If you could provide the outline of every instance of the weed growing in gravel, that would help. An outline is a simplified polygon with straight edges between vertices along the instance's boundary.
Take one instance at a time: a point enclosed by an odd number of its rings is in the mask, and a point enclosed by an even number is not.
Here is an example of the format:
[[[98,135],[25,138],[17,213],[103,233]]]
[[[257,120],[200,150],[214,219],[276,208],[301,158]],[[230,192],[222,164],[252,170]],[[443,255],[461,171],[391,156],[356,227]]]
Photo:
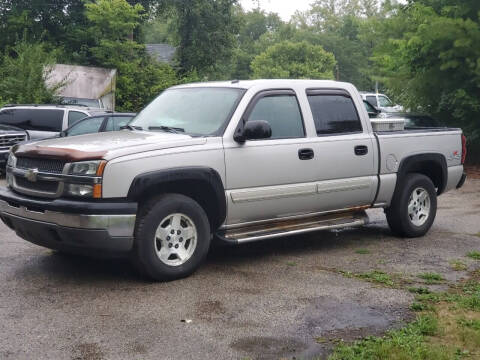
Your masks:
[[[432,272],[428,272],[417,275],[419,276],[417,277],[426,281],[424,282],[427,284],[437,284],[442,282],[445,280],[442,275]]]
[[[480,260],[480,251],[470,251],[472,252],[467,253],[467,257],[469,257],[476,260]]]
[[[357,249],[355,252],[355,253],[360,254],[368,254],[371,252],[367,249]]]
[[[456,271],[463,271],[467,269],[467,265],[463,262],[459,260],[452,260],[449,262],[452,269]]]
[[[285,264],[292,267],[297,265],[297,263],[293,261],[289,261]]]
[[[380,271],[374,270],[369,272],[361,274],[355,275],[359,278],[364,279],[370,282],[379,283],[389,286],[393,286],[394,285],[394,281],[392,280],[391,276],[386,273]]]
[[[421,294],[430,294],[431,292],[428,288],[422,287],[409,287],[407,290],[412,293]]]

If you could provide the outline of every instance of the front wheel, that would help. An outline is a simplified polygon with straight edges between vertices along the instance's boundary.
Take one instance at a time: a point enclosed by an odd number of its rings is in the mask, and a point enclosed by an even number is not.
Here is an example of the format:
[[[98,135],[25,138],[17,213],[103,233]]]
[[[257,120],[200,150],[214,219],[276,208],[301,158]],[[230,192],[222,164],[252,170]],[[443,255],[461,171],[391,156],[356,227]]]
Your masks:
[[[210,228],[208,219],[202,207],[192,199],[180,194],[165,194],[146,203],[140,211],[135,234],[135,244],[133,256],[135,263],[142,273],[155,280],[164,281],[174,280],[188,276],[198,268],[205,258],[208,252],[210,244]]]
[[[399,186],[401,187],[395,193],[390,206],[386,211],[386,215],[388,223],[392,231],[400,236],[413,237],[417,237],[425,235],[432,225],[436,215],[437,205],[437,197],[434,185],[428,177],[421,174],[413,173],[407,175]]]

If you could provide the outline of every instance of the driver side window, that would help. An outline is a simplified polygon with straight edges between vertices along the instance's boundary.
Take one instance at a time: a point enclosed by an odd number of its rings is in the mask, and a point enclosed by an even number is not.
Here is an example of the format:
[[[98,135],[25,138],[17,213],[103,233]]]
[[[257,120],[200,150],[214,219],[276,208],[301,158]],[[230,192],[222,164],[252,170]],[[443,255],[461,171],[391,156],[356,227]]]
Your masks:
[[[304,137],[305,134],[301,112],[295,95],[284,94],[286,95],[274,95],[262,97],[258,100],[249,116],[247,121],[252,120],[263,120],[268,122],[272,131],[272,135],[269,139],[295,138]]]

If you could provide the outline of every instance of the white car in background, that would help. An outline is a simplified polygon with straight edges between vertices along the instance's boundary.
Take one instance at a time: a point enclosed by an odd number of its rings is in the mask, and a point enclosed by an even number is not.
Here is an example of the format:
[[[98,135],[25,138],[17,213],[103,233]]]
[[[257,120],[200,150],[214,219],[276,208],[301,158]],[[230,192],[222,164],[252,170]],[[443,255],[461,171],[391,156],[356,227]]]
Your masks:
[[[395,104],[384,94],[378,93],[360,92],[362,99],[366,101],[372,105],[379,110],[386,112],[400,112],[404,111],[403,106]]]

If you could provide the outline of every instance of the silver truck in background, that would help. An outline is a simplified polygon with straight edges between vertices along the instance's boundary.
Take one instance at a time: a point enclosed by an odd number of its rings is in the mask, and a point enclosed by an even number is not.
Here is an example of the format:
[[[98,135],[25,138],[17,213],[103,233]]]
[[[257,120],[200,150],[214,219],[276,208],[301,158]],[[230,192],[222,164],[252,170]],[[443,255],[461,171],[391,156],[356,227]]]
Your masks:
[[[461,130],[443,128],[374,132],[360,94],[353,85],[334,81],[302,80],[257,80],[190,84],[174,87],[165,91],[151,103],[122,131],[40,141],[14,147],[8,160],[7,175],[8,188],[0,189],[0,218],[21,237],[33,243],[57,250],[97,255],[103,253],[129,256],[142,272],[157,280],[170,280],[187,276],[197,269],[207,254],[213,237],[234,244],[328,229],[365,224],[369,219],[364,209],[375,207],[384,208],[390,229],[399,236],[414,237],[425,235],[435,219],[438,195],[461,186],[465,180],[463,165],[466,153],[465,140]]]

